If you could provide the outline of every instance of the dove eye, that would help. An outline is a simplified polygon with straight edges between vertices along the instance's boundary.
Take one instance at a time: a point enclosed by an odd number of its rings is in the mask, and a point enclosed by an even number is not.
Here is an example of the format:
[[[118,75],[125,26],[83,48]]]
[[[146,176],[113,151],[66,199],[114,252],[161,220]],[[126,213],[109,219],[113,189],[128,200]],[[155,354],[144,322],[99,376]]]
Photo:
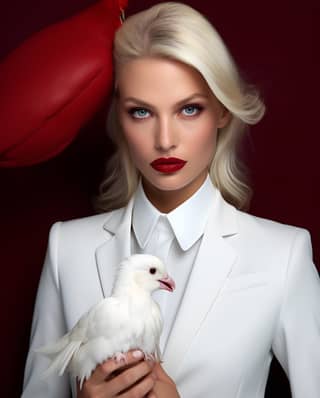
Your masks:
[[[149,273],[153,275],[156,273],[156,268],[153,267],[149,269]]]

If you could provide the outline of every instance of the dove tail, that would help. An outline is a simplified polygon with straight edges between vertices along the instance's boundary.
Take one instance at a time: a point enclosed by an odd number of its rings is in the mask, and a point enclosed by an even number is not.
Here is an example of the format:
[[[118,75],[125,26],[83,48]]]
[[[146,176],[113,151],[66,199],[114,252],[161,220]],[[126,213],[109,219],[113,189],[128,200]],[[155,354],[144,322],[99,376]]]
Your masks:
[[[82,343],[81,341],[69,341],[68,337],[64,335],[64,337],[54,344],[42,347],[41,347],[35,351],[45,355],[51,359],[51,363],[47,370],[43,374],[43,378],[47,378],[49,376],[53,373],[57,373],[61,376],[64,372],[72,359],[74,355],[79,349]]]

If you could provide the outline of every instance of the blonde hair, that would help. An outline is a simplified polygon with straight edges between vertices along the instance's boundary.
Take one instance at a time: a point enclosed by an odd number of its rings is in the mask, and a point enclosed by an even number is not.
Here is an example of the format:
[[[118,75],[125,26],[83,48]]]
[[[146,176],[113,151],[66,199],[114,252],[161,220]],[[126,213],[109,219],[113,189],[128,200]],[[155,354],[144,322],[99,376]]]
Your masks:
[[[210,176],[214,184],[228,202],[240,209],[247,209],[251,195],[251,190],[246,181],[246,175],[237,153],[238,144],[248,124],[255,124],[262,118],[265,108],[255,88],[245,83],[241,78],[232,58],[218,33],[204,16],[189,6],[181,3],[171,2],[164,2],[138,13],[128,18],[116,33],[114,43],[115,76],[119,67],[135,59],[146,56],[157,57],[164,57],[182,62],[191,66],[201,74],[216,97],[231,114],[231,121],[223,128],[219,129],[216,150],[210,169]],[[136,189],[139,177],[139,173],[132,162],[117,116],[114,99],[109,111],[108,122],[108,128],[109,136],[116,146],[116,151],[107,164],[107,175],[100,187],[100,195],[96,203],[98,208],[104,211],[121,207],[127,204]]]

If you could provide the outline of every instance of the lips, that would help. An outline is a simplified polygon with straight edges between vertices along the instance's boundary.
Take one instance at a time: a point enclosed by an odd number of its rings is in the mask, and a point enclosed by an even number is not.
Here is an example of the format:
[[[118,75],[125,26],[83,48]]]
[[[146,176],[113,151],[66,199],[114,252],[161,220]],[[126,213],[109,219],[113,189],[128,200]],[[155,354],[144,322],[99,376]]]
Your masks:
[[[170,158],[159,158],[150,163],[151,166],[156,170],[163,173],[172,173],[182,169],[187,162],[184,160],[178,158],[172,157],[168,157]]]

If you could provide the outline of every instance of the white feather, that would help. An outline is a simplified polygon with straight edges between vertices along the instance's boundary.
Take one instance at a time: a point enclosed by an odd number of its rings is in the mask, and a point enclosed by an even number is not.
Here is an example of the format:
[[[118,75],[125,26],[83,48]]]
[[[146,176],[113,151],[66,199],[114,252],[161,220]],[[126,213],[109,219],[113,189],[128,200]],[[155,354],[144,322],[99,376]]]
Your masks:
[[[84,314],[70,332],[60,338],[57,342],[35,350],[51,359],[51,363],[45,373],[44,378],[53,373],[61,375],[68,369],[73,376],[78,378],[80,385],[89,377],[98,364],[120,353],[124,353],[132,349],[139,349],[143,351],[146,357],[153,356],[158,360],[160,359],[159,341],[162,328],[162,318],[158,304],[151,297],[151,292],[162,287],[159,280],[168,280],[173,290],[174,282],[170,279],[162,262],[156,257],[149,255],[133,255],[121,263],[111,296],[101,301]],[[150,272],[151,267],[157,271]]]

